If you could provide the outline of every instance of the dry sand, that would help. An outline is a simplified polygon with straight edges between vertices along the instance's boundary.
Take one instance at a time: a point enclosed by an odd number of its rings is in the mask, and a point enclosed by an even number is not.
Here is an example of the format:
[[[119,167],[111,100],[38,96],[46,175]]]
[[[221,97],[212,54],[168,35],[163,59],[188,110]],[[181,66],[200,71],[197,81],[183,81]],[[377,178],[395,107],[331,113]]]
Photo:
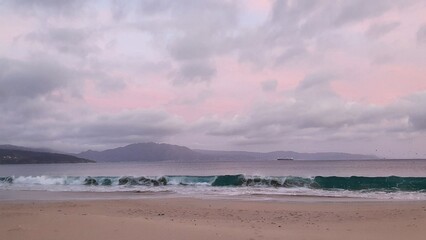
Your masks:
[[[358,202],[354,201],[326,202],[284,202],[228,200],[211,200],[171,198],[167,199],[59,201],[51,202],[44,201],[0,202],[0,240],[68,240],[101,240],[154,239],[158,240],[223,239],[324,239],[331,240],[335,239],[378,240],[426,239],[426,202]]]

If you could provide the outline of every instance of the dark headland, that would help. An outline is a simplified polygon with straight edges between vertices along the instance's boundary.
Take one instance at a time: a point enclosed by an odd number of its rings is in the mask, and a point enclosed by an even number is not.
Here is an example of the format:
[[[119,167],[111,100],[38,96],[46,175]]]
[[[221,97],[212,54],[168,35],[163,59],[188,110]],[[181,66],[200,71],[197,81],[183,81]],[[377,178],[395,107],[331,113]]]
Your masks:
[[[39,164],[62,163],[92,163],[96,161],[65,154],[50,152],[46,149],[33,149],[22,147],[10,145],[0,145],[0,164]]]

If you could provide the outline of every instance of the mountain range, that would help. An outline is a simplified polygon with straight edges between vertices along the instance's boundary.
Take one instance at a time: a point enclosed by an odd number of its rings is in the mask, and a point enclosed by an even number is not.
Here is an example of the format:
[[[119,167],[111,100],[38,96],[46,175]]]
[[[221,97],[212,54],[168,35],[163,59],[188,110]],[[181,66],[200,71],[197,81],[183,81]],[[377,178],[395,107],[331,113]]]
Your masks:
[[[243,161],[258,160],[275,160],[279,158],[292,158],[296,160],[357,160],[378,159],[378,157],[373,155],[365,155],[333,152],[311,153],[301,153],[290,151],[277,151],[264,153],[260,152],[234,151],[220,151],[193,149],[187,147],[167,144],[163,143],[161,144],[149,142],[150,143],[140,143],[132,144],[122,147],[100,151],[93,151],[91,150],[77,154],[76,156],[100,162],[116,162],[121,161],[125,162],[148,161],[155,161],[178,160],[193,161],[197,160],[204,161],[227,160],[239,160]]]
[[[165,161],[169,160],[178,161],[218,161],[225,160],[242,161],[265,160],[274,160],[281,158],[300,160],[359,160],[378,159],[378,156],[370,155],[354,154],[334,152],[306,153],[302,153],[291,151],[258,152],[238,151],[220,151],[193,149],[187,147],[162,143],[157,143],[150,142],[146,143],[136,143],[121,147],[99,151],[94,151],[90,150],[76,154],[66,154],[49,149],[41,148],[32,148],[10,145],[0,145],[0,164],[39,163],[74,163],[103,162],[144,162]]]

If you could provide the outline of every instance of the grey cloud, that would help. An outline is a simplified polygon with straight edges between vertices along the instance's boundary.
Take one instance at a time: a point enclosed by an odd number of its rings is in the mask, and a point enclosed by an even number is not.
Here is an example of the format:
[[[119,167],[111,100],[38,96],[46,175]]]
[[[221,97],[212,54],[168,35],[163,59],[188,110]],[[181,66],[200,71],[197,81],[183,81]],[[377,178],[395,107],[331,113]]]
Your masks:
[[[308,19],[312,16],[312,12],[319,6],[311,1],[296,1],[278,0],[275,1],[270,14],[271,15],[269,21],[268,20],[262,28],[264,30],[265,40],[271,44],[293,44],[297,42],[300,38],[301,27],[303,27],[303,22]]]
[[[311,1],[291,1],[279,0],[274,2],[268,20],[258,28],[251,30],[239,37],[238,53],[242,61],[249,61],[259,65],[277,65],[286,64],[300,56],[304,56],[308,53],[305,38],[309,38],[305,32],[310,23],[317,23],[323,21],[323,17],[311,20],[321,9],[321,5]],[[315,30],[322,31],[325,27],[314,27]]]
[[[210,123],[210,130],[206,133],[213,136],[226,136],[236,144],[246,144],[264,142],[279,142],[297,140],[333,141],[339,139],[373,139],[378,136],[391,135],[409,135],[414,129],[410,126],[414,125],[418,129],[424,127],[423,121],[426,114],[413,114],[410,109],[419,109],[420,101],[406,101],[409,107],[393,105],[384,107],[345,101],[331,90],[330,81],[336,78],[323,74],[315,74],[306,77],[294,90],[286,93],[286,100],[279,103],[267,105],[263,104],[255,107],[246,115],[231,119]],[[408,117],[412,125],[407,122]]]
[[[300,57],[308,53],[308,52],[304,46],[294,46],[285,50],[277,57],[276,62],[277,64],[281,64],[293,59]]]
[[[125,81],[110,74],[107,70],[85,69],[78,69],[66,67],[58,63],[56,59],[39,57],[38,59],[30,58],[26,61],[16,60],[6,58],[0,59],[0,100],[16,107],[21,104],[25,104],[26,101],[35,101],[36,98],[41,98],[45,101],[53,101],[60,102],[64,99],[80,98],[82,93],[83,83],[86,79],[91,79],[96,85],[101,92],[108,92],[120,90],[126,87]]]
[[[236,20],[235,11],[237,10],[235,4],[231,2],[225,2],[210,0],[201,2],[196,0],[186,0],[179,2],[171,0],[149,0],[140,2],[142,14],[159,14],[163,17],[169,18],[171,26],[185,33],[185,32],[214,31],[210,33],[214,33],[217,31],[221,32],[223,27],[229,26],[234,24]],[[140,20],[144,20],[144,16],[142,15]],[[186,27],[191,26],[190,29]]]
[[[56,124],[70,122],[79,114],[75,110],[70,102],[76,103],[81,101],[78,94],[79,90],[78,73],[55,62],[41,58],[25,61],[6,59],[0,59],[0,112],[0,141],[6,142],[25,141],[34,143],[47,139],[55,139],[54,131],[51,131]]]
[[[276,0],[272,8],[271,14],[271,18],[272,22],[279,23],[283,23],[286,21],[290,21],[294,22],[295,20],[299,19],[304,16],[308,15],[318,7],[319,3],[318,1],[313,2],[308,0],[295,1],[285,0]]]
[[[426,24],[423,24],[419,29],[417,32],[417,42],[420,44],[426,44]]]
[[[209,81],[215,76],[216,72],[216,70],[210,63],[206,62],[191,62],[187,63],[183,63],[176,75],[174,80],[174,84],[178,85],[190,83],[208,82]]]
[[[55,59],[56,58],[63,57],[63,55],[75,56],[79,58],[76,63],[77,66],[74,72],[81,80],[86,79],[90,79],[94,81],[99,91],[104,92],[110,92],[124,89],[126,84],[124,79],[114,76],[112,69],[117,69],[121,67],[120,65],[121,61],[116,59],[111,61],[99,58],[97,56],[102,50],[97,44],[97,40],[101,39],[106,30],[84,28],[58,28],[52,27],[32,32],[20,38],[32,43],[40,43],[49,54],[42,53],[50,58],[57,53]]]
[[[379,16],[392,7],[392,5],[397,1],[392,1],[380,0],[376,1],[362,0],[355,0],[351,1],[342,1],[338,4],[340,4],[338,14],[333,22],[337,25],[341,25],[352,22],[363,20],[367,18],[375,17]]]
[[[88,78],[92,80],[96,85],[96,90],[97,90],[101,93],[108,93],[122,90],[126,88],[127,87],[127,83],[126,82],[123,78],[114,76],[115,75],[109,72],[109,71],[104,69],[98,70],[82,71],[82,77]]]
[[[121,20],[127,16],[128,9],[127,6],[127,1],[115,0],[113,0],[111,3],[111,10],[113,18],[117,21]]]
[[[30,146],[36,143],[49,147],[57,146],[63,150],[68,151],[80,151],[84,148],[96,148],[96,146],[107,147],[115,147],[133,142],[156,141],[163,141],[170,137],[179,133],[184,130],[185,126],[183,121],[177,117],[160,110],[130,110],[116,113],[102,114],[97,114],[88,109],[86,110],[80,106],[80,110],[68,111],[63,111],[64,105],[55,103],[46,103],[37,101],[31,107],[34,111],[36,105],[45,110],[38,113],[41,117],[33,118],[35,117],[24,118],[16,113],[9,113],[9,120],[18,119],[18,122],[11,121],[6,124],[0,125],[0,141]],[[0,122],[5,123],[4,116],[0,116]],[[57,139],[61,139],[61,143],[58,145]]]
[[[10,6],[19,11],[19,12],[28,16],[32,16],[36,15],[41,17],[52,16],[59,16],[70,17],[80,13],[82,9],[88,1],[80,0],[69,0],[65,1],[49,0],[3,0],[3,3]]]
[[[74,55],[84,57],[91,53],[99,51],[99,47],[94,44],[95,40],[98,36],[100,34],[95,32],[97,31],[87,29],[69,28],[49,28],[39,31],[30,33],[25,36],[25,39],[28,41],[36,42],[40,43],[48,49],[52,48],[61,53]]]
[[[275,80],[266,80],[261,83],[262,89],[263,91],[268,92],[275,91],[278,85],[278,82]]]
[[[415,1],[410,1],[406,2],[397,0],[391,1],[386,1],[382,0],[378,1],[359,0],[351,1],[304,1],[276,0],[273,5],[268,20],[258,28],[250,30],[239,37],[238,53],[240,57],[241,61],[249,61],[261,66],[276,66],[282,64],[289,64],[301,57],[305,60],[312,56],[316,52],[313,43],[319,43],[328,37],[334,39],[339,36],[339,31],[343,26],[374,18],[380,16],[393,9],[404,7],[406,5],[410,5]],[[397,27],[397,23],[390,23],[379,26],[375,26],[370,29],[371,36],[377,36],[381,34],[386,34]],[[336,47],[335,44],[330,44],[329,47]]]
[[[303,81],[299,83],[299,84],[296,89],[296,93],[300,94],[302,92],[311,90],[314,91],[320,91],[318,90],[330,92],[329,91],[330,89],[329,85],[330,81],[334,80],[335,78],[336,77],[331,74],[327,73],[318,73],[314,74],[311,74],[305,77]]]
[[[49,111],[49,104],[45,102],[40,98],[34,99],[27,99],[15,98],[11,99],[3,100],[0,105],[0,109],[2,113],[0,117],[0,121],[6,129],[2,129],[4,134],[4,137],[7,138],[7,136],[15,136],[18,134],[10,135],[5,132],[13,131],[17,131],[18,132],[20,128],[28,124],[29,119],[34,121],[38,121],[44,118]],[[55,117],[51,108],[51,117]]]
[[[407,112],[407,119],[408,121],[411,125],[413,131],[426,131],[426,92],[424,91],[423,91],[407,97],[403,99],[402,100],[400,104],[395,107],[396,109],[403,110]]]
[[[208,59],[212,54],[214,50],[211,45],[210,36],[206,34],[201,34],[198,36],[185,36],[184,38],[176,40],[169,48],[170,53],[173,58],[179,61],[191,60],[196,59]]]
[[[388,33],[397,28],[400,24],[399,22],[390,22],[386,23],[380,23],[372,24],[368,29],[366,32],[366,35],[371,38],[378,38]]]
[[[139,8],[141,12],[145,15],[156,15],[156,14],[164,12],[166,10],[170,9],[174,4],[173,2],[175,1],[165,0],[143,0],[145,1],[141,1],[140,4]]]
[[[134,18],[140,30],[152,34],[154,41],[159,48],[166,50],[170,57],[176,62],[174,72],[179,72],[179,79],[172,74],[173,82],[199,83],[214,78],[215,66],[210,63],[207,69],[205,62],[211,62],[215,58],[224,54],[237,54],[241,61],[248,61],[260,66],[269,66],[278,67],[296,62],[300,59],[307,60],[314,54],[319,54],[315,49],[315,44],[318,39],[334,32],[344,25],[376,17],[393,8],[399,7],[404,4],[400,0],[390,1],[368,1],[362,0],[348,1],[294,1],[278,0],[274,2],[269,17],[265,23],[251,29],[240,29],[239,15],[241,10],[238,4],[231,1],[205,1],[201,2],[192,0],[181,2],[166,0],[159,1],[142,1],[131,7],[127,6],[128,11],[134,14],[130,19]],[[371,27],[370,34],[383,34],[398,26],[394,23],[384,26]],[[194,63],[202,62],[200,70],[195,70]],[[193,77],[188,72],[199,72],[199,77]]]
[[[419,114],[421,113],[414,113],[416,114],[412,114],[409,119],[413,126],[416,130],[426,130],[426,115],[425,113]]]
[[[179,76],[174,82],[196,83],[210,80],[214,76],[216,71],[215,66],[210,63],[213,58],[231,50],[232,41],[235,27],[237,23],[237,15],[238,9],[235,3],[231,2],[223,2],[210,0],[206,1],[187,0],[182,2],[178,2],[169,0],[163,0],[159,1],[144,1],[140,2],[140,15],[136,16],[141,30],[152,33],[155,40],[161,47],[165,47],[168,53],[177,63],[176,65]],[[163,33],[168,30],[168,34]]]
[[[109,76],[106,76],[101,79],[97,79],[94,81],[98,84],[97,85],[99,91],[104,93],[113,92],[125,89],[127,85],[124,80],[118,78],[114,78]]]
[[[59,124],[73,121],[74,117],[78,115],[76,111],[71,112],[68,114],[64,114],[64,109],[71,111],[72,109],[66,103],[59,101],[50,101],[45,98],[40,97],[29,99],[22,99],[18,97],[14,97],[0,103],[0,109],[2,113],[0,117],[0,141],[5,142],[12,142],[26,141],[29,143],[33,143],[47,140],[48,139],[55,140],[55,131],[52,129],[60,129]],[[69,130],[69,128],[65,128],[62,130]],[[61,127],[65,127],[62,124]]]
[[[284,127],[290,126],[294,129],[300,129],[315,128],[326,131],[333,129],[338,129],[346,127],[352,127],[360,123],[367,123],[375,120],[380,113],[379,109],[368,106],[363,106],[359,104],[345,102],[331,90],[328,82],[324,81],[314,85],[311,84],[301,85],[292,92],[287,94],[292,99],[274,107],[276,112],[268,113],[259,109],[257,114],[262,114],[272,119],[273,115],[278,115],[283,117],[277,117],[278,121],[274,123]]]
[[[270,20],[265,27],[271,28],[267,30],[272,32],[271,38],[287,39],[292,38],[299,39],[314,36],[325,31],[329,31],[349,23],[361,21],[370,18],[379,16],[393,7],[398,6],[398,1],[386,1],[382,0],[376,1],[361,0],[347,1],[302,1],[276,0],[271,11],[271,16]]]
[[[139,110],[127,111],[116,114],[105,114],[97,116],[86,123],[81,124],[84,126],[78,128],[77,137],[92,138],[101,138],[110,139],[115,138],[119,139],[124,137],[135,136],[153,138],[158,138],[175,134],[181,131],[183,124],[180,119],[171,117],[166,113],[161,111]]]
[[[70,80],[75,77],[74,72],[53,62],[44,62],[44,60],[23,62],[18,60],[4,59],[0,59],[0,99],[18,98],[19,97],[29,99],[48,94],[57,89],[65,88],[70,84]]]
[[[232,30],[237,22],[237,13],[238,9],[235,3],[210,0],[201,2],[194,0],[186,0],[179,2],[169,0],[151,1],[139,1],[141,12],[135,13],[142,30],[147,31],[155,32],[167,30],[174,33],[174,37],[166,36],[169,41],[173,44],[175,40],[182,43],[177,44],[188,50],[189,46],[183,46],[185,40],[191,40],[187,45],[202,44],[202,41],[214,42],[216,37],[226,37],[227,32]],[[144,23],[162,22],[162,28],[158,30],[158,25],[150,26]],[[214,43],[213,48],[218,47]],[[156,36],[160,38],[165,36]],[[205,34],[209,35],[206,38]]]

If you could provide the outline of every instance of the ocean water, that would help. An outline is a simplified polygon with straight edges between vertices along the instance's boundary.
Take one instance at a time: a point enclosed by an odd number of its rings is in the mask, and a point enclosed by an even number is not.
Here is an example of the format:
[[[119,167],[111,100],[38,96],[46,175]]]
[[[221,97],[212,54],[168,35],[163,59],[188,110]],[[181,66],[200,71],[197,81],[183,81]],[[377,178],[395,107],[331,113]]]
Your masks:
[[[426,160],[365,160],[363,161],[244,161],[184,162],[169,161],[163,162],[72,164],[0,165],[0,194],[8,194],[25,191],[68,193],[73,192],[78,193],[82,192],[123,193],[129,192],[154,197],[165,193],[174,196],[209,197],[261,197],[265,199],[293,196],[347,197],[361,199],[388,199],[411,200],[426,200]]]

